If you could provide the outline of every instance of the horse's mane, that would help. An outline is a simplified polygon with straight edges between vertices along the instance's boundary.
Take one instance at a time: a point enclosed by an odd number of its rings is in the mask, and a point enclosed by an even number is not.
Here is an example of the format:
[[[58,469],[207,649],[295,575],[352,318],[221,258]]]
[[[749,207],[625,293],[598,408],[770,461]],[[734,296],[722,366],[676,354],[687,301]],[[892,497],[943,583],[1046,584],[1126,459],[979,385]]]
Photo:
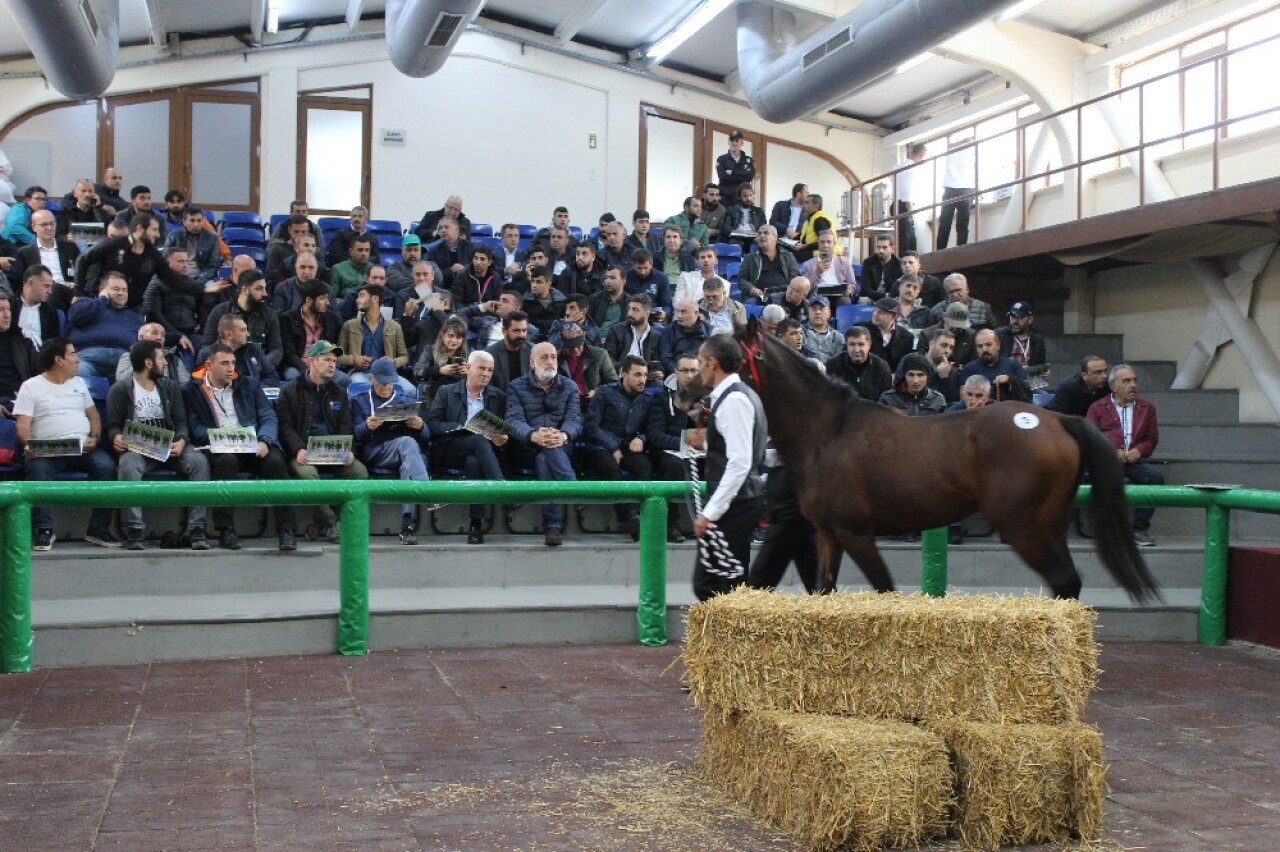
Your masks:
[[[821,370],[809,359],[771,335],[762,334],[759,339],[766,341],[763,345],[769,345],[792,361],[791,366],[799,369],[805,378],[828,391],[839,409],[848,405],[882,407],[876,402],[863,399],[850,384],[840,379],[834,378]]]

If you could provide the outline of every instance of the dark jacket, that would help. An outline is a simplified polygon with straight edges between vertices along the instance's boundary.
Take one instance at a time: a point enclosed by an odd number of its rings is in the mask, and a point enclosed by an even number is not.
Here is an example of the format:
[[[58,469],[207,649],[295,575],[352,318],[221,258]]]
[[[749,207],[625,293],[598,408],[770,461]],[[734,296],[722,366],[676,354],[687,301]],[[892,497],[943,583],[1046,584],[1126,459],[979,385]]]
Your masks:
[[[488,346],[486,350],[494,359],[494,371],[491,384],[506,393],[512,381],[528,374],[532,345],[527,342],[522,345],[519,356],[520,372],[518,376],[510,376],[508,372],[508,360],[505,342],[500,340]]]
[[[116,382],[111,386],[107,396],[106,445],[110,446],[117,435],[121,434],[126,422],[133,419],[135,410],[135,384],[131,377],[129,380]],[[174,432],[174,439],[190,440],[186,410],[181,391],[177,383],[161,377],[156,383],[163,414],[163,423],[155,424]]]
[[[24,272],[31,265],[43,263],[38,244],[32,243],[18,249],[14,256],[14,260],[8,273],[14,293],[19,292]],[[69,282],[76,278],[77,261],[81,253],[78,244],[66,239],[58,238],[54,241],[57,248],[63,280]]]
[[[500,270],[491,270],[483,281],[476,277],[469,269],[453,277],[451,292],[454,306],[460,308],[478,303],[496,300],[501,294],[504,287],[504,282]]]
[[[83,296],[96,296],[100,277],[108,271],[119,271],[128,282],[128,306],[135,310],[140,310],[146,290],[153,277],[158,277],[176,291],[190,291],[203,295],[203,285],[172,270],[156,247],[152,245],[139,254],[133,253],[131,236],[104,239],[79,257],[75,274],[76,290]]]
[[[992,382],[991,399],[998,402],[1008,401],[1031,402],[1031,393],[1025,369],[1010,358],[1002,355],[994,365],[988,367],[976,359],[969,362],[961,368],[956,378],[957,387],[962,387],[967,378],[974,375],[981,375]],[[1010,380],[1007,385],[997,386],[994,380],[1002,375],[1007,375]]]
[[[280,371],[292,366],[300,372],[306,372],[307,367],[303,359],[306,336],[306,330],[299,308],[279,317],[280,334],[283,356],[279,365]],[[341,327],[341,322],[331,310],[319,315],[322,328],[321,338],[336,344]]]
[[[869,330],[871,338],[871,353],[881,358],[889,365],[891,370],[896,370],[902,358],[914,350],[915,346],[915,338],[903,327],[895,324],[895,330],[887,346],[884,342],[882,332],[871,323],[861,323]]]
[[[921,394],[913,396],[905,390],[888,390],[877,400],[882,404],[901,411],[909,416],[919,416],[939,414],[944,413],[948,403],[940,393],[926,386]]]
[[[869,298],[873,300],[886,296],[903,273],[901,262],[897,255],[893,255],[887,263],[882,263],[877,255],[873,254],[863,260],[859,281],[860,289],[860,296]]]
[[[1093,403],[1109,395],[1111,390],[1105,385],[1097,391],[1091,390],[1085,383],[1081,374],[1077,372],[1057,385],[1054,396],[1044,407],[1055,412],[1084,417]]]
[[[877,403],[883,393],[893,388],[893,375],[887,363],[873,353],[863,365],[854,365],[847,352],[842,353],[825,362],[828,377],[848,383],[862,399]]]
[[[433,445],[470,433],[461,432],[467,420],[467,394],[465,382],[460,382],[440,389],[433,400],[426,418],[426,423],[432,436]],[[507,394],[490,384],[482,390],[483,409],[504,419],[507,415]]]
[[[216,233],[202,226],[196,240],[194,260],[200,270],[196,278],[202,283],[207,283],[213,280],[222,264],[222,257],[218,247],[219,238]],[[184,227],[180,227],[176,230],[170,231],[165,240],[166,249],[177,247],[186,248],[188,244],[188,237]]]
[[[658,260],[655,260],[654,268],[647,279],[640,279],[632,268],[627,271],[624,291],[628,296],[644,293],[650,296],[654,308],[661,308],[665,310],[668,318],[672,315],[673,289],[668,276],[659,269]]]
[[[313,405],[317,389],[304,374],[283,387],[275,407],[279,418],[280,442],[287,459],[295,458],[299,450],[305,450],[311,433]],[[354,435],[354,426],[346,391],[331,380],[318,390],[321,395],[321,413],[329,435]]]
[[[349,259],[350,245],[353,238],[357,236],[356,232],[348,225],[333,233],[329,239],[324,251],[325,264],[331,269],[338,264]],[[371,246],[370,263],[380,266],[380,251],[375,237]],[[374,236],[367,228],[363,233]]]
[[[657,393],[647,396],[647,407],[645,413],[645,431],[646,447],[650,452],[665,451],[680,451],[684,430],[691,428],[695,425],[692,419],[677,403],[675,390],[665,387]]]
[[[618,381],[617,371],[609,355],[601,347],[585,346],[582,353],[585,390],[589,392],[598,388]],[[561,351],[558,358],[558,369],[559,373],[572,381],[567,360]]]
[[[366,391],[349,397],[355,440],[360,446],[358,454],[362,459],[367,459],[383,444],[398,437],[409,436],[417,441],[420,449],[425,449],[430,437],[430,431],[425,419],[420,429],[413,430],[403,421],[386,422],[373,431],[369,429],[366,422],[375,405],[391,404],[396,405],[411,402],[420,402],[416,396],[395,385],[391,397],[385,400],[376,396],[371,387]]]
[[[251,341],[233,352],[238,374],[253,379],[266,388],[280,385],[280,376],[263,351],[256,343]],[[203,364],[207,361],[209,347],[204,347],[196,354],[195,365]]]
[[[41,340],[46,341],[60,335],[59,322],[56,310],[47,301],[39,304],[38,308],[41,330]],[[23,307],[21,295],[16,295],[10,300],[11,314],[11,330],[17,331],[21,311]]]
[[[148,321],[159,322],[165,329],[167,338],[183,334],[189,335],[194,345],[199,343],[203,336],[204,296],[185,289],[176,290],[158,278],[154,278],[145,291],[142,306],[143,315]]]
[[[739,272],[739,284],[743,291],[743,296],[747,295],[748,290],[758,288],[758,281],[762,273],[763,257],[759,251],[744,255]],[[787,282],[800,275],[800,268],[793,254],[780,244],[777,249],[781,265],[782,275]],[[785,290],[785,285],[774,289]]]
[[[1048,364],[1046,344],[1043,336],[1032,331],[1029,335],[1027,357],[1023,367],[1041,367]],[[1012,328],[1008,326],[996,328],[995,332],[1000,343],[1000,355],[1012,358],[1015,347],[1015,339]],[[1038,373],[1043,370],[1028,370],[1028,374]]]
[[[677,359],[684,354],[696,354],[701,345],[710,335],[710,327],[700,319],[692,329],[686,330],[674,322],[666,327],[659,339],[657,353],[665,374],[670,375],[675,371]]]
[[[72,195],[68,194],[63,200],[61,209],[55,214],[56,224],[55,232],[58,237],[63,238],[67,237],[73,224],[95,224],[108,225],[114,217],[109,214],[100,206],[92,206],[86,210],[82,210],[76,203]]]
[[[611,304],[609,294],[601,289],[589,296],[587,312],[589,318],[598,327],[604,328],[606,316]],[[627,313],[627,302],[628,296],[624,290],[619,299],[620,312],[617,324],[625,324]]]
[[[281,317],[288,313],[297,311],[301,306],[304,300],[300,290],[303,286],[294,275],[278,282],[270,295],[267,305]],[[330,311],[336,313],[339,302],[335,288],[326,282],[329,295]]]
[[[218,340],[217,326],[222,317],[227,314],[242,317],[247,325],[251,340],[260,345],[274,366],[283,361],[283,351],[280,324],[277,314],[264,303],[252,312],[244,312],[234,299],[222,303],[211,310],[205,324],[203,336],[203,346],[210,346]]]
[[[67,337],[80,349],[97,346],[128,350],[138,340],[137,333],[143,324],[141,315],[126,307],[116,309],[104,297],[80,298],[68,313],[67,326]]]
[[[237,378],[233,383],[233,403],[240,426],[255,428],[258,439],[272,446],[280,447],[277,414],[255,380]],[[208,446],[208,430],[219,425],[213,413],[212,402],[204,382],[202,372],[197,370],[198,377],[193,379],[184,386],[183,393],[192,445],[198,447]]]
[[[568,263],[562,271],[553,281],[555,288],[566,294],[582,294],[590,297],[603,291],[603,282],[606,269],[605,264],[598,256],[590,268],[584,271],[580,269],[572,262]]]
[[[623,448],[632,438],[644,436],[644,420],[642,415],[647,412],[647,402],[644,391],[629,396],[618,383],[600,387],[588,407],[583,437],[587,445],[612,452]]]
[[[13,388],[0,387],[0,399],[14,399],[21,384],[39,372],[37,368],[37,354],[34,347],[18,328],[15,321],[8,331],[0,335],[0,346],[6,347],[18,378]]]
[[[632,339],[632,328],[629,323],[622,321],[611,326],[605,336],[603,347],[615,365],[620,364],[622,360],[630,351]],[[658,344],[664,330],[662,326],[651,325],[647,336],[641,343],[641,357],[648,361],[658,361]]]
[[[549,293],[549,304],[545,304],[530,293],[524,296],[522,309],[528,316],[529,324],[538,328],[541,335],[545,337],[549,332],[552,324],[563,316],[565,297],[560,291],[552,287]]]
[[[716,161],[716,171],[722,197],[727,202],[736,202],[741,185],[753,182],[756,175],[756,166],[753,158],[743,150],[736,162],[729,152],[720,155]]]
[[[734,204],[729,206],[723,221],[723,236],[725,237],[739,229],[742,219],[743,207],[739,204]],[[758,206],[753,205],[748,210],[749,219],[752,232],[758,232],[759,228],[768,223],[763,210]]]
[[[776,203],[772,207],[768,223],[777,227],[779,238],[785,237],[789,226],[791,198],[787,198]],[[797,233],[809,216],[802,210],[797,223]]]
[[[946,301],[945,289],[938,277],[922,272],[919,277],[922,279],[919,297],[919,302],[923,307],[931,308],[938,304]],[[894,298],[898,298],[901,278],[897,278],[889,289],[887,295]]]
[[[436,240],[436,230],[440,221],[444,216],[446,210],[442,207],[441,209],[424,213],[415,232],[420,237],[422,245],[426,245]],[[469,238],[471,226],[469,218],[465,215],[460,213],[457,218],[460,237],[464,239]]]
[[[577,385],[570,379],[559,374],[545,391],[531,376],[526,375],[510,383],[505,419],[516,428],[515,438],[525,444],[529,444],[531,434],[539,428],[550,427],[565,432],[571,442],[578,439],[582,432],[582,414]]]

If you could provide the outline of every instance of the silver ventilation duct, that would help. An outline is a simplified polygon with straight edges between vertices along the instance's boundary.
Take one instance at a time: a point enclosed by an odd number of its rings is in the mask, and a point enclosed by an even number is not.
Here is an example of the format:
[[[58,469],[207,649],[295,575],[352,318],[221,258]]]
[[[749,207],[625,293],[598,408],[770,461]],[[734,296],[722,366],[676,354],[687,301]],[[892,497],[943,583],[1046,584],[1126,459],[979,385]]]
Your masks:
[[[64,96],[74,99],[92,98],[102,94],[112,82],[116,68],[119,44],[119,0],[10,0],[9,5],[26,42],[51,85]]]
[[[774,8],[764,3],[747,0],[738,4],[738,73],[746,98],[755,112],[769,122],[782,123],[828,107],[895,70],[897,66],[1009,6],[1011,0],[870,0],[788,50],[774,38]]]
[[[453,49],[467,25],[476,17],[485,0],[387,0],[385,8],[385,26],[389,58],[396,69],[410,77],[426,77],[438,71]]]

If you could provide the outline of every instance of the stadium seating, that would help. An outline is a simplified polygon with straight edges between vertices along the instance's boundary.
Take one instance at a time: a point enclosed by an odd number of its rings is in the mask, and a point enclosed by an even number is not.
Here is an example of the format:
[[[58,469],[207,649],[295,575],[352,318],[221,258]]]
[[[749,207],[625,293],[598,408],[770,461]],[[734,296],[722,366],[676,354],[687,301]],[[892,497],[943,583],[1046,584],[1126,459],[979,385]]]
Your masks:
[[[835,325],[838,330],[844,330],[855,324],[870,322],[874,309],[872,305],[843,305],[836,309]]]

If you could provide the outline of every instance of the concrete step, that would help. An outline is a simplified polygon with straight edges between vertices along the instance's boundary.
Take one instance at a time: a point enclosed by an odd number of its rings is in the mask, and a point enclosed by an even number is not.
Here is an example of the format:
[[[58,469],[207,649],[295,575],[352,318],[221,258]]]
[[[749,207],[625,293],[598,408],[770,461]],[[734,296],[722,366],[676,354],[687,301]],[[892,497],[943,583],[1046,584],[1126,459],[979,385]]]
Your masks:
[[[1141,390],[1141,396],[1153,404],[1156,409],[1158,422],[1162,430],[1166,424],[1179,423],[1224,425],[1239,423],[1239,391],[1232,389],[1197,389],[1193,390]]]
[[[1046,335],[1046,357],[1051,363],[1062,362],[1069,362],[1076,365],[1072,371],[1078,371],[1078,366],[1082,358],[1089,355],[1096,355],[1107,359],[1108,363],[1116,363],[1122,360],[1123,352],[1123,335],[1111,334],[1065,334],[1063,335]]]
[[[1129,361],[1138,374],[1141,393],[1145,396],[1154,391],[1169,390],[1177,371],[1177,363],[1164,361]],[[1078,373],[1080,368],[1080,360],[1054,360],[1050,359],[1050,383],[1054,388],[1060,382]]]
[[[1280,427],[1275,424],[1210,424],[1165,423],[1162,409],[1158,409],[1160,424],[1160,441],[1156,451],[1156,457],[1177,460],[1214,460],[1226,463],[1233,461],[1280,461]]]

